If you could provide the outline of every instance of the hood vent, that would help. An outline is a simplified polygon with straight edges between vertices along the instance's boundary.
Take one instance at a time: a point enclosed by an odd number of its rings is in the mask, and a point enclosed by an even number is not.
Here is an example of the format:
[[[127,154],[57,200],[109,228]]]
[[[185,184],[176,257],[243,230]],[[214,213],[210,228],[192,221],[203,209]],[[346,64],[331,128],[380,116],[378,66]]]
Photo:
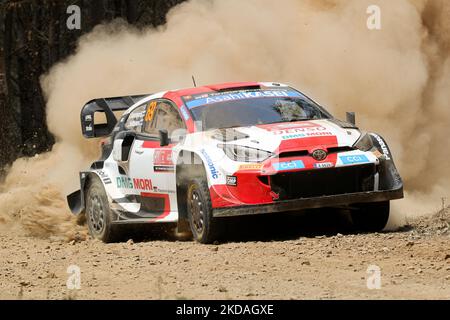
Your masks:
[[[297,151],[283,152],[279,154],[279,158],[284,158],[297,157],[301,157],[306,156],[310,153],[306,150],[300,150],[302,151]]]

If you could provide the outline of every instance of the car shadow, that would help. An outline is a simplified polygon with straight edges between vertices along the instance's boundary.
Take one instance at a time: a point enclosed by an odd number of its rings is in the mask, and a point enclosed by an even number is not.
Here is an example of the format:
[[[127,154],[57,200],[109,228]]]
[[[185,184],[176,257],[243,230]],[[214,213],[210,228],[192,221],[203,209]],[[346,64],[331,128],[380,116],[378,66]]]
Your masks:
[[[303,237],[314,237],[321,236],[330,237],[339,234],[347,235],[361,233],[353,227],[347,211],[336,209],[324,209],[323,208],[298,212],[266,214],[262,215],[222,218],[223,228],[223,235],[216,243],[255,242],[262,242],[294,240]],[[176,224],[150,224],[152,225],[130,226],[123,231],[122,242],[132,238],[134,242],[191,240],[190,235],[175,235]]]
[[[226,223],[225,237],[222,240],[226,242],[240,242],[259,241],[263,242],[272,241],[280,241],[293,240],[302,237],[331,236],[340,234],[349,234],[355,232],[347,215],[335,209],[316,209],[299,212],[270,214],[266,215],[240,217],[230,218]]]

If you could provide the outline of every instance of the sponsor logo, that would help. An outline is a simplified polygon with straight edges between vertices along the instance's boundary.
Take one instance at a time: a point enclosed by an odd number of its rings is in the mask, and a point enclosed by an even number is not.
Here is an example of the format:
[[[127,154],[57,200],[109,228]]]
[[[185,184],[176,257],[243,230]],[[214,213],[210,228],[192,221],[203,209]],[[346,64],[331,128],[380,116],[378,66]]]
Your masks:
[[[139,107],[134,111],[130,114],[125,125],[127,129],[135,129],[143,126],[144,117],[146,113],[145,107]]]
[[[133,183],[134,189],[141,190],[151,191],[153,190],[152,181],[149,179],[143,179],[135,178],[134,180],[133,178]]]
[[[98,173],[102,180],[105,184],[111,184],[112,182],[108,175],[103,171],[101,170],[99,171],[98,172]]]
[[[312,156],[315,160],[320,161],[324,160],[327,156],[327,152],[325,150],[321,149],[317,149],[312,152]]]
[[[333,134],[333,133],[326,131],[322,132],[316,132],[298,133],[286,135],[283,135],[282,138],[283,140],[287,140],[304,138],[308,137],[327,136],[332,136]]]
[[[275,135],[285,135],[286,138],[293,139],[297,138],[296,135],[300,135],[299,138],[304,138],[308,136],[327,136],[332,134],[327,128],[321,125],[315,123],[309,122],[303,122],[299,123],[293,123],[273,125],[261,126],[263,128],[271,132]]]
[[[309,137],[326,136],[331,136],[334,134],[330,132],[312,132],[310,133],[305,134]]]
[[[124,176],[121,176],[116,178],[116,180],[117,188],[122,189],[134,189],[139,190],[152,191],[153,189],[152,182],[150,179],[146,179],[136,178],[132,179],[128,177]]]
[[[307,136],[306,135],[302,133],[298,134],[283,135],[282,138],[283,140],[287,140],[303,138]]]
[[[177,192],[174,190],[161,189],[155,186],[153,187],[153,191],[157,193],[170,194],[174,194]]]
[[[153,156],[154,164],[157,165],[173,165],[172,154],[172,150],[168,149],[157,149],[159,150],[155,150],[154,157]]]
[[[314,168],[321,169],[330,168],[334,167],[334,164],[330,162],[325,162],[323,163],[316,163],[314,164]]]
[[[154,172],[174,172],[174,166],[154,166]]]
[[[341,161],[345,164],[353,164],[362,163],[366,163],[370,162],[366,155],[350,155],[348,156],[340,156]]]
[[[174,172],[174,167],[172,157],[172,150],[168,149],[157,149],[159,150],[155,150],[154,157],[153,156],[154,166],[154,172]]]
[[[387,146],[381,137],[375,134],[371,134],[377,141],[379,144],[381,148],[386,159],[387,160],[391,160],[391,158],[389,150]]]
[[[116,180],[117,188],[122,189],[133,189],[133,183],[131,178],[123,176],[120,176],[116,178]]]
[[[239,166],[239,170],[242,171],[258,171],[262,169],[263,165],[261,164],[243,164]]]
[[[201,152],[202,154],[205,158],[207,162],[207,165],[210,171],[211,175],[213,179],[218,179],[219,175],[219,173],[216,169],[214,163],[210,157],[204,149],[202,149]]]
[[[301,169],[305,168],[304,162],[300,160],[297,160],[293,161],[276,163],[273,164],[273,168],[278,171],[286,171],[290,170]]]
[[[143,123],[142,119],[138,120],[131,120],[127,122],[127,127],[130,128],[136,128],[141,127]]]
[[[227,175],[226,180],[226,184],[230,186],[237,186],[237,177],[235,176],[231,176]]]
[[[250,99],[260,98],[281,97],[300,97],[301,95],[297,92],[290,90],[260,90],[258,91],[238,91],[226,93],[213,93],[205,94],[194,96],[186,96],[182,98],[186,101],[186,106],[190,109],[204,105],[222,102],[241,100]]]

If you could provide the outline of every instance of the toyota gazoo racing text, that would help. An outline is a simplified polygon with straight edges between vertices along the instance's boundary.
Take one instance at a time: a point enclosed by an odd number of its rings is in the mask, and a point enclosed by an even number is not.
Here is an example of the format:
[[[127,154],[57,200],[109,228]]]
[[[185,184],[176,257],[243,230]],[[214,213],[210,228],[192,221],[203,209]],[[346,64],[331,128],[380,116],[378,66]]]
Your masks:
[[[391,152],[385,140],[378,134],[361,131],[356,127],[353,113],[348,113],[346,121],[337,120],[323,108],[300,92],[286,85],[275,83],[229,83],[159,93],[155,95],[97,99],[86,104],[81,113],[82,133],[87,138],[103,137],[101,159],[93,163],[89,169],[80,173],[81,189],[68,196],[69,205],[74,214],[84,214],[91,235],[106,242],[115,240],[121,225],[143,223],[176,223],[179,231],[190,231],[195,239],[202,243],[211,243],[221,235],[224,217],[234,216],[297,211],[303,209],[337,207],[347,209],[356,228],[363,231],[377,231],[384,228],[388,220],[391,200],[403,198],[403,184],[395,166]],[[116,113],[124,112],[117,120]]]

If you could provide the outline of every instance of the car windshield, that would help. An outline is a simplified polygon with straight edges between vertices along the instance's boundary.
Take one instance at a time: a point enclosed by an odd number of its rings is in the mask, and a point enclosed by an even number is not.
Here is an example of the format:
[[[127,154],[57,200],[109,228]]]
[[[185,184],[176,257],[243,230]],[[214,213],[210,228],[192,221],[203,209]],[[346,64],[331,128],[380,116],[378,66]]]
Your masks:
[[[186,105],[191,111],[195,121],[201,121],[203,131],[221,128],[241,127],[277,123],[330,118],[331,116],[324,110],[310,99],[298,92],[291,89],[277,89],[275,90],[255,90],[237,91],[221,93],[209,93],[192,96],[185,96],[183,99]]]

